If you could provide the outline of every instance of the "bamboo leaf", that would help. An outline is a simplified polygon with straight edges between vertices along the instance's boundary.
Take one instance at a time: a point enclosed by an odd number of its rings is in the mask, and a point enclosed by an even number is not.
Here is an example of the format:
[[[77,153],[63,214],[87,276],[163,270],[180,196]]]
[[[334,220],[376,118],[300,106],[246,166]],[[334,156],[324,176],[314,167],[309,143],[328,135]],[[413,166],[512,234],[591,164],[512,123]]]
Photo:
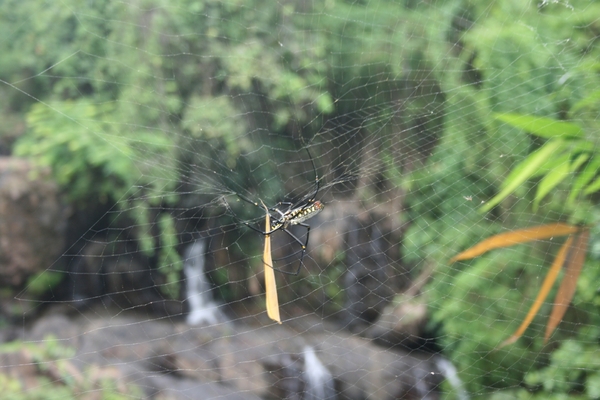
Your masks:
[[[564,141],[560,140],[554,140],[548,142],[539,149],[532,153],[511,172],[504,182],[502,191],[499,193],[487,203],[481,207],[480,212],[486,212],[490,210],[502,200],[514,191],[518,187],[537,172],[541,165],[558,150],[564,145]]]
[[[522,129],[536,136],[547,138],[577,138],[582,137],[584,133],[580,126],[574,123],[556,120],[549,118],[518,114],[507,113],[505,114],[494,114],[495,118],[515,127]]]
[[[573,153],[586,153],[591,154],[596,152],[596,148],[595,144],[587,140],[579,139],[577,140],[569,141],[569,144]]]
[[[570,114],[573,114],[580,110],[580,109],[592,106],[594,106],[599,103],[600,103],[600,90],[599,90],[592,92],[590,95],[585,98],[574,104],[570,111]]]
[[[545,175],[549,173],[553,170],[565,163],[569,164],[571,156],[571,152],[567,152],[558,157],[552,157],[545,161],[540,167],[531,177],[535,177]]]
[[[273,266],[273,262],[271,252],[271,244],[270,235],[265,235],[265,242],[263,254],[266,295],[266,305],[268,317],[281,324],[281,320],[279,312],[278,296],[275,276]],[[269,232],[271,228],[270,223],[270,215],[268,209],[263,203],[266,213],[265,220],[265,232]]]
[[[600,178],[597,178],[597,179],[586,187],[583,192],[584,195],[589,195],[594,193],[600,190]]]
[[[569,261],[566,268],[564,277],[556,297],[554,306],[547,325],[544,339],[546,343],[550,336],[562,319],[574,295],[577,285],[577,281],[580,275],[585,258],[589,236],[589,229],[584,229],[578,236],[575,244],[570,252]]]
[[[574,172],[575,171],[585,162],[590,158],[590,154],[586,153],[582,153],[577,156],[577,157],[573,162],[570,167],[570,172]]]
[[[571,205],[583,189],[596,175],[600,169],[600,157],[593,157],[590,161],[584,168],[582,172],[577,176],[574,183],[570,194],[568,200]]]
[[[540,201],[554,188],[569,175],[571,169],[570,165],[568,161],[566,161],[556,167],[552,170],[539,182],[533,204],[533,210],[537,211]]]
[[[519,328],[507,339],[499,345],[499,348],[512,344],[520,338],[530,324],[548,295],[564,263],[567,254],[573,242],[573,237],[569,236],[567,240],[560,249],[551,267],[546,276],[538,294],[526,316]]]
[[[464,251],[452,258],[450,262],[454,262],[467,259],[471,259],[494,249],[512,246],[512,245],[524,243],[535,240],[544,239],[556,236],[563,236],[577,232],[578,227],[562,223],[542,225],[508,232],[492,236],[487,239]]]

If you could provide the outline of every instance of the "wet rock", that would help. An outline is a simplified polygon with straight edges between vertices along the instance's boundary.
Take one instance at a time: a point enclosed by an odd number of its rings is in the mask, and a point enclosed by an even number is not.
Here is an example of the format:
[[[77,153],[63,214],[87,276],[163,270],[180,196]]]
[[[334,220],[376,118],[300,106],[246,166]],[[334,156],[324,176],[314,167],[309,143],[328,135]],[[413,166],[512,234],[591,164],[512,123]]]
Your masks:
[[[24,284],[30,276],[46,270],[62,251],[68,213],[68,208],[62,203],[57,185],[50,180],[48,171],[39,171],[27,160],[11,157],[0,157],[0,286],[18,287]]]
[[[313,316],[300,317],[283,325],[271,324],[264,325],[250,324],[244,320],[207,326],[190,327],[182,322],[175,322],[167,318],[148,320],[138,314],[126,313],[116,316],[102,317],[96,314],[79,315],[76,319],[50,313],[36,322],[22,338],[43,345],[51,342],[48,335],[53,335],[57,342],[72,349],[64,358],[74,370],[73,375],[83,374],[92,367],[107,374],[111,372],[117,387],[138,386],[145,396],[161,399],[197,398],[246,399],[305,398],[308,379],[306,375],[306,346],[310,346],[322,369],[327,371],[327,387],[336,389],[336,399],[378,399],[405,398],[438,399],[436,388],[441,379],[431,355],[381,349],[367,339],[354,336],[342,331],[332,332],[333,327]],[[0,369],[7,368],[6,363],[23,366],[27,362],[4,360]],[[312,326],[310,330],[302,329],[305,325]],[[40,340],[42,334],[46,339]]]
[[[427,305],[424,296],[397,295],[392,303],[385,307],[379,319],[365,332],[365,336],[375,340],[379,343],[387,347],[399,346],[411,348],[419,347],[423,343],[424,337],[424,331],[427,320]]]
[[[160,315],[181,316],[183,311],[182,302],[177,300],[165,299],[159,288],[164,282],[164,276],[149,266],[149,261],[143,257],[137,249],[134,241],[126,240],[112,242],[105,238],[99,237],[85,244],[78,255],[74,257],[69,268],[70,285],[73,289],[68,292],[77,308],[83,310],[87,307],[93,307],[95,303],[102,302],[107,306],[116,306],[121,309],[145,309],[149,314]]]

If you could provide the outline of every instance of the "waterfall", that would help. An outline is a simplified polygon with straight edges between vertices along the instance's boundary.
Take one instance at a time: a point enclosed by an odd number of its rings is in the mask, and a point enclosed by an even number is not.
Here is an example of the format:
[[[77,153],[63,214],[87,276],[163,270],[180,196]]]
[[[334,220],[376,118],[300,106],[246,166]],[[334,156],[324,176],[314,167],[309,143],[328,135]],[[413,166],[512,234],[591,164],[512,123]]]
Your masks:
[[[304,383],[305,383],[303,400],[334,400],[336,397],[333,378],[331,374],[318,358],[315,353],[313,348],[307,345],[304,349]]]
[[[467,392],[464,388],[462,382],[458,376],[457,370],[455,366],[448,360],[442,357],[437,357],[435,363],[442,374],[447,379],[450,384],[456,391],[457,398],[460,400],[470,400]]]
[[[194,326],[206,323],[210,325],[218,323],[221,315],[217,304],[211,299],[211,286],[205,274],[205,256],[206,242],[203,240],[195,240],[186,250],[184,256],[184,272],[186,279],[187,300],[189,305],[189,313],[186,320],[188,324]]]

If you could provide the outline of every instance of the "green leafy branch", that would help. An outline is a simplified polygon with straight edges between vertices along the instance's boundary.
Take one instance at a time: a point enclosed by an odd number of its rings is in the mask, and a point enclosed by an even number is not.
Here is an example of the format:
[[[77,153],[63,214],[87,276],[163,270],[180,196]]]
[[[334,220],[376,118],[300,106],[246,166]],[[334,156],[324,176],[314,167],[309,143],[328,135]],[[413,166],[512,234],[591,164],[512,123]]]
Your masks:
[[[540,177],[533,203],[534,212],[538,210],[540,202],[559,184],[575,174],[567,201],[567,205],[574,209],[576,199],[581,196],[588,196],[600,190],[600,156],[592,140],[586,136],[585,128],[579,123],[556,120],[549,118],[517,114],[495,114],[496,119],[514,127],[519,128],[547,141],[513,169],[504,181],[498,194],[480,208],[480,212],[487,212],[497,205],[530,178]],[[558,252],[527,315],[520,326],[511,337],[505,340],[500,347],[512,344],[521,337],[537,313],[548,295],[562,268],[566,265],[563,279],[558,291],[546,330],[545,341],[547,341],[562,319],[575,293],[578,281],[587,253],[590,233],[588,220],[585,227],[559,223],[536,226],[515,230],[492,236],[452,258],[450,262],[471,259],[491,250],[537,240],[567,235],[567,239]],[[595,104],[599,98],[596,93],[583,100],[576,105],[573,110]]]
[[[168,135],[145,128],[129,129],[119,129],[118,125],[105,122],[119,119],[119,111],[113,104],[98,104],[85,100],[52,102],[49,107],[41,103],[33,105],[27,116],[29,131],[17,141],[14,151],[15,155],[28,157],[40,167],[50,169],[54,178],[63,189],[69,201],[84,207],[93,202],[105,203],[116,202],[124,221],[133,221],[138,228],[134,232],[144,255],[151,256],[157,251],[154,234],[151,229],[154,219],[153,209],[164,204],[175,204],[178,199],[174,189],[179,179],[174,152],[176,145]],[[181,261],[175,250],[177,241],[173,220],[164,213],[158,221],[161,245],[158,249],[159,271],[164,274],[168,284],[162,288],[169,296],[176,296],[178,289],[178,275],[181,269]],[[42,282],[57,278],[49,275]]]
[[[600,190],[600,177],[597,176],[600,169],[600,156],[595,150],[593,142],[585,137],[584,130],[578,123],[572,122],[560,121],[549,118],[515,114],[496,114],[495,118],[514,127],[520,128],[538,137],[548,139],[546,143],[540,147],[514,168],[501,185],[500,192],[480,208],[480,212],[487,212],[497,205],[530,178],[542,177],[538,184],[533,203],[533,210],[537,210],[542,199],[547,195],[560,183],[573,174],[577,175],[573,182],[567,204],[572,207],[580,194],[589,195]]]

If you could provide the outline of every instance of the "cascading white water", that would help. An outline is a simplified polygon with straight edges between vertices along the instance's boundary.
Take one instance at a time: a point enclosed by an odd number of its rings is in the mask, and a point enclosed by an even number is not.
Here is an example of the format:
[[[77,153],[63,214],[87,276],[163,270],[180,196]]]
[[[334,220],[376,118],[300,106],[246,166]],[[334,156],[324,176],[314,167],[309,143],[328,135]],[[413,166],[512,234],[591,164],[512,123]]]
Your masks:
[[[455,366],[448,360],[442,357],[437,357],[435,361],[436,365],[442,374],[447,379],[450,384],[456,391],[457,398],[460,400],[470,400],[467,392],[464,388],[462,382],[458,376],[457,370]]]
[[[186,278],[187,300],[190,308],[186,321],[189,325],[196,326],[205,323],[210,325],[218,323],[221,318],[221,314],[216,303],[211,298],[211,286],[205,274],[205,254],[206,244],[205,240],[196,240],[186,249],[184,257],[184,273]]]
[[[316,355],[313,348],[307,345],[304,349],[304,380],[305,386],[303,400],[334,400],[336,396],[333,377],[329,371],[321,362]]]

